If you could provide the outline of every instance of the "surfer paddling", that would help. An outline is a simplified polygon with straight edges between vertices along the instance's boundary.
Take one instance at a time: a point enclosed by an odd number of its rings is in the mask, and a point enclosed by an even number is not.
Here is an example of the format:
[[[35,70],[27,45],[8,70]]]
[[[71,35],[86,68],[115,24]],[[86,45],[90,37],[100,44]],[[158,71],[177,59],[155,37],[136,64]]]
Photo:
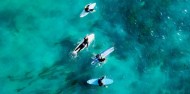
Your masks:
[[[80,13],[80,17],[84,17],[90,13],[96,12],[95,11],[95,9],[94,9],[96,5],[96,3],[91,3],[87,5],[86,5],[81,14]]]
[[[90,44],[94,39],[95,35],[93,34],[89,34],[91,35],[87,35],[79,45],[75,48],[73,52],[72,52],[74,56],[78,56],[76,55],[82,50],[88,47]]]
[[[75,50],[77,53],[81,51],[80,50],[84,48],[86,46],[87,48],[89,44],[88,41],[88,37],[86,36],[83,41]]]
[[[96,10],[92,9],[89,8],[90,4],[89,4],[87,5],[86,5],[84,9],[86,13],[87,12],[94,12]]]
[[[93,60],[91,64],[93,65],[98,64],[100,66],[105,63],[106,57],[111,53],[114,51],[114,47],[112,47],[98,54],[94,57],[92,58]]]
[[[97,58],[99,62],[104,62],[106,59],[101,56],[101,54],[97,54],[96,57]]]
[[[106,76],[104,76],[98,79],[98,85],[101,86],[105,86],[106,87],[102,81],[105,77],[106,79]]]
[[[107,76],[104,76],[100,78],[91,79],[86,82],[91,85],[96,85],[101,87],[102,86],[106,87],[107,88],[109,86],[106,86],[113,83],[113,80],[108,78],[105,77]]]

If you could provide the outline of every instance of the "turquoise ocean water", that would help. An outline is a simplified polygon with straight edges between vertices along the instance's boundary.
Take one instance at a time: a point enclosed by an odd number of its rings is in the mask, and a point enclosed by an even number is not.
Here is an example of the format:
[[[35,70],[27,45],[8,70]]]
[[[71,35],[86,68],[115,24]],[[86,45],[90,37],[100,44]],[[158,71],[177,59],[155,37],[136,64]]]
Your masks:
[[[190,24],[190,0],[0,0],[0,94],[190,94]],[[101,67],[95,67],[90,65],[92,56],[112,46],[116,47],[115,50],[108,58],[106,64]],[[89,48],[82,51],[77,58],[72,58],[70,53],[85,36],[91,33],[95,33],[95,41],[91,44]],[[114,83],[107,88],[89,85],[85,82],[92,78],[97,78],[104,75],[114,80]],[[92,2],[97,2],[96,12],[81,19],[79,16],[85,5]]]

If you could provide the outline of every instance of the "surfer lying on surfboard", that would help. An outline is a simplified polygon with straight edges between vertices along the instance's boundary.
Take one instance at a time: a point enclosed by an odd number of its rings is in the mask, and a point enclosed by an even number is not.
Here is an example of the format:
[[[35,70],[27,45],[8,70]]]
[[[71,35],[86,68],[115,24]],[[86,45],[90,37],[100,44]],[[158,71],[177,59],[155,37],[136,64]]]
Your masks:
[[[91,79],[87,81],[88,84],[93,85],[103,86],[107,88],[108,86],[109,85],[113,83],[113,80],[108,78],[105,76],[104,76],[100,78]]]
[[[92,9],[89,9],[90,4],[89,4],[87,5],[86,5],[84,10],[86,11],[84,12],[94,12],[96,10]]]
[[[95,11],[95,9],[94,9],[96,5],[96,3],[89,3],[91,4],[87,4],[84,8],[81,14],[80,15],[81,18],[86,16],[90,13],[96,12]]]
[[[101,86],[105,86],[103,82],[101,81],[105,78],[107,77],[105,76],[104,76],[98,79],[98,85]]]
[[[79,45],[79,47],[74,50],[77,51],[77,53],[80,52],[81,49],[83,49],[87,45],[87,48],[89,43],[88,43],[88,37],[86,36],[81,44]],[[78,50],[78,51],[77,50]]]
[[[101,56],[101,54],[97,54],[96,57],[97,58],[99,62],[104,62],[106,59]]]
[[[77,46],[72,53],[72,54],[75,58],[79,52],[86,48],[91,44],[94,39],[95,35],[93,34],[89,34],[91,35],[87,35]]]
[[[100,66],[104,64],[105,64],[106,57],[111,53],[114,51],[114,47],[112,47],[98,54],[94,57],[92,57],[93,61],[90,63],[93,65],[98,64]]]

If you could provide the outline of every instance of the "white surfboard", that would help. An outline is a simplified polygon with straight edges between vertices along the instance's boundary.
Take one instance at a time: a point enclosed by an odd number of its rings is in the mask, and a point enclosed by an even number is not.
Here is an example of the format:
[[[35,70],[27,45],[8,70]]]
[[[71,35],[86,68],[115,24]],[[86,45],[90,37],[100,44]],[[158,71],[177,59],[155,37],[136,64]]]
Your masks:
[[[112,47],[110,48],[105,51],[101,53],[102,58],[106,58],[108,55],[114,51],[114,47]]]
[[[98,78],[94,79],[91,79],[87,81],[88,84],[93,85],[99,85],[98,82]],[[113,83],[113,80],[112,79],[104,78],[102,81],[102,82],[104,85],[108,85]]]
[[[84,17],[90,13],[91,12],[86,12],[84,9],[80,15],[80,17]],[[94,9],[96,5],[96,3],[89,3],[91,4],[87,4],[89,5],[89,9]]]
[[[102,57],[102,58],[106,58],[108,55],[114,51],[114,47],[112,47],[104,51],[100,54]],[[93,65],[97,63],[99,63],[99,61],[95,56],[91,64]]]
[[[90,45],[94,39],[95,35],[93,34],[89,34],[91,35],[87,35],[89,45],[88,43],[88,46],[90,46]],[[76,50],[80,45],[81,45],[83,41],[73,50],[75,51],[71,52],[75,55],[77,55],[77,54],[79,50],[80,49]],[[79,51],[81,51],[87,47],[87,46],[86,44],[84,48]]]

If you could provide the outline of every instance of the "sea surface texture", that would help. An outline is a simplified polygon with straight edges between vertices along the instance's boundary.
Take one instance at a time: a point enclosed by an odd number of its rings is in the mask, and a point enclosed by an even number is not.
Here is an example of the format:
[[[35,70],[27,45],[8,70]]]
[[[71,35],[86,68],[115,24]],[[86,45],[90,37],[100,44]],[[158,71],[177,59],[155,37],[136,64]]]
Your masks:
[[[190,94],[190,0],[0,0],[0,94]],[[91,33],[95,33],[95,40],[88,48],[81,51],[76,58],[72,57],[71,53],[78,44],[86,35]],[[101,67],[96,67],[91,65],[92,58],[95,54],[99,53],[113,46],[115,47],[115,51],[108,56],[105,64]],[[104,76],[105,75],[114,81],[114,82],[106,88],[87,84],[87,80]],[[83,18],[79,17],[85,5],[96,2],[96,12],[91,13]]]

